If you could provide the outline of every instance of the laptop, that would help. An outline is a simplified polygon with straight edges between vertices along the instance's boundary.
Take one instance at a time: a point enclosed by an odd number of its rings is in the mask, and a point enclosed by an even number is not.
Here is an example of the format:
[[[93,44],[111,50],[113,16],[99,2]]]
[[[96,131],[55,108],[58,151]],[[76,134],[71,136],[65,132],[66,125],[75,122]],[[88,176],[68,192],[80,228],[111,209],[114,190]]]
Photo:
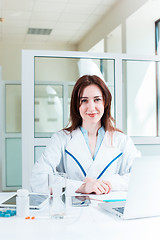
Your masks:
[[[115,214],[120,217],[124,219],[132,219],[148,217],[160,216],[160,156],[148,156],[146,157],[136,158],[133,163],[131,173],[126,201],[112,202],[107,202],[99,203],[99,206],[108,211]]]
[[[48,194],[31,193],[29,195],[29,208],[32,209],[39,209],[43,207],[48,201]],[[8,198],[4,201],[1,203],[0,204],[0,208],[4,207],[7,208],[16,208],[16,196],[17,196],[15,193],[14,195]]]

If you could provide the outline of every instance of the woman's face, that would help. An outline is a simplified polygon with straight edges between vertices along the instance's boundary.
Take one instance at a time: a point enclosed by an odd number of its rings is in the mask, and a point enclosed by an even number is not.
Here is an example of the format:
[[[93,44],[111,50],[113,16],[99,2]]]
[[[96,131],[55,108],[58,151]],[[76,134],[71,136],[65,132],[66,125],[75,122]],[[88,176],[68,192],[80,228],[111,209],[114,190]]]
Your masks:
[[[82,126],[90,124],[101,124],[101,119],[103,115],[104,111],[104,104],[103,95],[101,90],[97,85],[93,84],[88,86],[84,89],[84,90],[80,99],[80,104],[79,111],[82,118]]]

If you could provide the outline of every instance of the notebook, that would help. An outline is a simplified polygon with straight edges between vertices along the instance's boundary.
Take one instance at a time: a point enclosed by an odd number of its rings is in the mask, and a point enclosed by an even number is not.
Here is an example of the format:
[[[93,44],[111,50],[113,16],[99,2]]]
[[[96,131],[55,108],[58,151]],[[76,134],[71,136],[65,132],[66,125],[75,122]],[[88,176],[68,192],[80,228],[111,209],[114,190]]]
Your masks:
[[[146,157],[136,158],[133,163],[129,184],[127,196],[126,201],[114,202],[107,202],[99,203],[99,206],[108,211],[115,214],[120,217],[124,219],[131,219],[149,217],[160,216],[160,156],[148,156]]]

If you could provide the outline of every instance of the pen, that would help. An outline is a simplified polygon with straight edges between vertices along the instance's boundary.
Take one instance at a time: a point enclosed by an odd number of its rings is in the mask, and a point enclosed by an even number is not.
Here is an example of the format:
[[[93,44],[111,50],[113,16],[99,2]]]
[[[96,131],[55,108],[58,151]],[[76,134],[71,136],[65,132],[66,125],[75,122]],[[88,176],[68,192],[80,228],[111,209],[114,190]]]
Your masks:
[[[101,200],[104,202],[115,202],[126,201],[126,199],[110,199],[106,200]]]
[[[113,199],[103,200],[91,198],[89,199],[102,202],[117,202],[126,201],[126,199]]]

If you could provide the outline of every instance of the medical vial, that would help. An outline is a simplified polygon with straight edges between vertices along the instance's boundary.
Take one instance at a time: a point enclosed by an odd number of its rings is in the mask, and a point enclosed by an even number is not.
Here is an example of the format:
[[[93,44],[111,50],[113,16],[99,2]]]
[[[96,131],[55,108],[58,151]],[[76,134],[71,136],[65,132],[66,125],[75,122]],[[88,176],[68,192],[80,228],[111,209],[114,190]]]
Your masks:
[[[29,194],[27,189],[19,189],[18,191],[17,189],[16,205],[16,215],[19,217],[24,217],[29,216]]]

